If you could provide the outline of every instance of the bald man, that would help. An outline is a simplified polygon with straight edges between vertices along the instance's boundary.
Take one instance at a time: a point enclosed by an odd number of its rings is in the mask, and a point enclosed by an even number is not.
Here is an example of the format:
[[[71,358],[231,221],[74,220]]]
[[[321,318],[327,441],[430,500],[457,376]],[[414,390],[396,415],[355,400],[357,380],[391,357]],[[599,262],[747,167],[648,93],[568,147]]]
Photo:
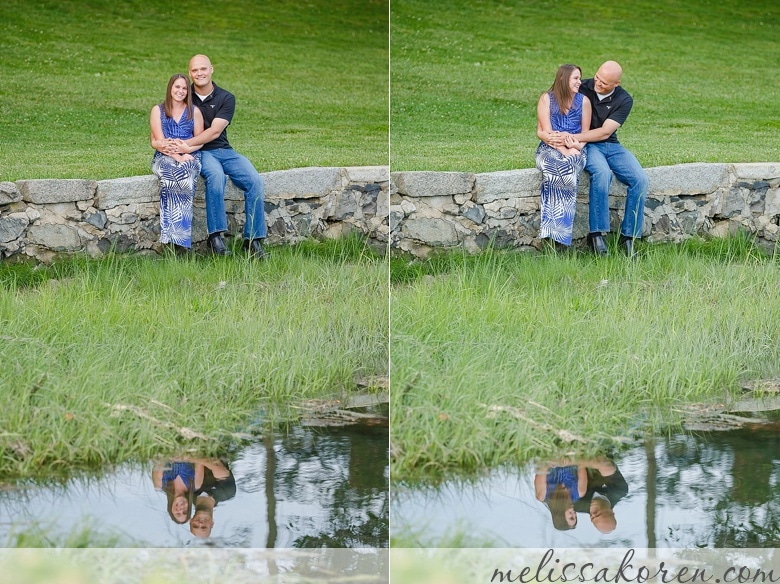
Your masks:
[[[192,83],[193,102],[203,113],[205,131],[193,138],[178,143],[182,151],[189,152],[193,146],[201,145],[201,173],[206,180],[205,191],[206,212],[209,246],[215,255],[231,255],[222,237],[227,230],[227,221],[224,198],[227,177],[244,192],[246,223],[243,231],[245,248],[252,258],[264,259],[267,255],[261,244],[267,233],[264,205],[264,184],[262,178],[249,160],[232,149],[227,138],[227,127],[231,123],[235,108],[235,96],[212,81],[213,67],[207,55],[194,55],[189,62],[189,72]]]
[[[634,241],[642,236],[644,209],[648,183],[647,175],[634,155],[619,143],[616,132],[625,122],[633,106],[633,100],[629,93],[620,86],[622,74],[622,67],[616,61],[606,61],[599,68],[593,79],[583,79],[579,91],[588,98],[592,106],[591,128],[573,137],[587,143],[587,161],[585,169],[590,175],[589,206],[589,225],[588,244],[597,255],[608,255],[608,249],[603,236],[610,231],[610,221],[608,195],[613,175],[628,188],[624,214],[620,228],[619,245],[630,258],[635,258]]]

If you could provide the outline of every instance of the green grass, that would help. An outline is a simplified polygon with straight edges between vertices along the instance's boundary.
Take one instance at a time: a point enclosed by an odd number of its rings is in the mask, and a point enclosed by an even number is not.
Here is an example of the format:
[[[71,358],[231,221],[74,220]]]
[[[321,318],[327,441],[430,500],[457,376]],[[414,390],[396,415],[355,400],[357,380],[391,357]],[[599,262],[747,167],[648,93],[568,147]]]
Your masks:
[[[186,73],[190,56],[203,52],[212,58],[215,82],[236,94],[237,111],[228,133],[232,145],[262,171],[311,166],[383,165],[388,163],[388,8],[386,0],[315,0],[305,3],[241,0],[212,4],[188,0],[173,4],[159,0],[110,1],[63,0],[39,2],[11,0],[0,7],[4,33],[0,37],[0,51],[3,55],[3,90],[0,105],[4,146],[0,155],[0,180],[43,178],[76,178],[99,179],[150,174],[149,111],[164,98],[168,79],[174,72]]]
[[[550,86],[560,63],[577,63],[590,78],[604,60],[615,59],[624,67],[623,85],[635,99],[632,114],[617,136],[648,167],[693,162],[751,162],[780,160],[780,109],[777,103],[780,85],[774,66],[780,59],[780,5],[773,1],[649,0],[609,4],[577,0],[564,4],[547,1],[392,0],[391,7],[391,166],[393,170],[447,170],[480,172],[534,167],[536,104],[540,94]]]
[[[641,260],[633,264],[618,254],[599,259],[588,254],[552,255],[491,251],[477,256],[443,255],[425,262],[406,262],[396,257],[391,268],[391,344],[392,380],[391,407],[392,475],[396,480],[524,462],[535,457],[581,449],[585,455],[618,446],[635,431],[660,428],[680,420],[674,409],[685,404],[723,400],[737,390],[741,381],[780,376],[780,339],[776,324],[780,319],[780,299],[776,293],[778,261],[762,254],[747,236],[727,240],[641,247]],[[560,429],[584,438],[586,444],[561,440]]]
[[[387,374],[388,300],[386,260],[356,239],[325,243],[307,242],[295,247],[272,248],[271,259],[259,263],[243,258],[111,256],[101,260],[72,259],[51,267],[0,266],[0,355],[3,363],[0,378],[0,475],[35,475],[151,457],[194,446],[212,451],[230,441],[233,433],[294,415],[290,407],[311,398],[333,398],[358,391],[356,379]],[[182,437],[184,427],[207,436],[210,440],[188,440]]]

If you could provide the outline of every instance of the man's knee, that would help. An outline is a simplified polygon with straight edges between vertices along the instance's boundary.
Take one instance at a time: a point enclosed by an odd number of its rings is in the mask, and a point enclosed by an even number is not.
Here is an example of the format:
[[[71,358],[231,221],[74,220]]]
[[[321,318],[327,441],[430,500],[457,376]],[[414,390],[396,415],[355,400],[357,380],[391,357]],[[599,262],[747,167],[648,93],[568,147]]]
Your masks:
[[[644,170],[640,168],[640,172],[638,173],[636,178],[637,182],[637,186],[644,194],[647,190],[649,184],[649,180]]]
[[[608,190],[611,184],[614,175],[609,167],[597,167],[589,171],[591,188],[598,188],[600,187]]]

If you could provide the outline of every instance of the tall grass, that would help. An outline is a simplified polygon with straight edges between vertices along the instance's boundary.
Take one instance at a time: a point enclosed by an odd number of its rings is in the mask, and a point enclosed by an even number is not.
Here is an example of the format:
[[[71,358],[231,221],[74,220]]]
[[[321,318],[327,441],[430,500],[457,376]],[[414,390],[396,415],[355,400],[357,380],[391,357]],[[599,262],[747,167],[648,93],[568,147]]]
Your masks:
[[[745,380],[780,376],[780,339],[776,324],[780,318],[780,300],[777,295],[778,260],[765,257],[745,237],[727,242],[660,245],[643,248],[641,261],[632,263],[617,254],[601,260],[589,255],[538,255],[493,251],[475,257],[445,256],[420,267],[394,265],[392,290],[391,353],[392,364],[391,431],[395,480],[415,475],[523,462],[533,457],[578,448],[593,451],[619,444],[642,424],[675,423],[675,408],[690,403],[727,399]],[[562,430],[585,440],[568,441]]]
[[[245,431],[251,416],[289,413],[289,407],[311,398],[333,398],[356,389],[356,378],[387,374],[387,262],[364,245],[348,241],[323,244],[311,242],[295,248],[275,248],[270,260],[259,263],[239,256],[225,261],[209,257],[155,259],[133,256],[110,256],[103,260],[71,260],[60,266],[35,270],[4,265],[0,271],[0,320],[4,324],[0,340],[0,387],[0,473],[36,473],[44,464],[53,469],[147,457],[180,448],[188,429],[210,438],[199,442],[208,450],[233,432]]]
[[[576,62],[586,78],[592,76],[603,61],[614,58],[625,68],[622,83],[635,99],[633,111],[618,136],[646,167],[693,162],[755,162],[780,160],[780,142],[775,138],[780,125],[776,97],[780,92],[780,82],[773,69],[780,56],[780,6],[771,0],[717,1],[636,0],[629,3],[603,3],[579,0],[564,4],[527,0],[505,1],[393,0],[391,7],[391,163],[393,170],[447,170],[480,172],[534,167],[536,104],[541,93],[550,87],[558,65]]]
[[[3,123],[3,147],[0,153],[0,180],[43,178],[73,178],[102,179],[150,173],[149,112],[163,98],[170,75],[185,72],[192,54],[207,53],[215,66],[214,81],[236,94],[236,114],[228,132],[231,144],[261,171],[310,166],[384,165],[388,163],[388,5],[386,0],[314,0],[304,3],[242,0],[214,3],[185,0],[173,4],[159,0],[64,0],[57,2],[6,1],[0,7],[3,86],[0,113]]]

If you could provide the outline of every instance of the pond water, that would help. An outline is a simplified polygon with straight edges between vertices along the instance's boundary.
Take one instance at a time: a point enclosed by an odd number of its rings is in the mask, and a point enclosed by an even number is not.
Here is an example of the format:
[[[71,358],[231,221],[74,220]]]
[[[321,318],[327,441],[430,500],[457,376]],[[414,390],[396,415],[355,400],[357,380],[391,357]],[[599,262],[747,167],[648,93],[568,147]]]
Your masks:
[[[119,544],[155,547],[211,546],[269,548],[354,547],[388,547],[389,502],[388,441],[387,426],[354,425],[341,428],[317,428],[298,426],[241,445],[225,458],[151,462],[124,465],[98,476],[79,475],[65,482],[26,482],[0,488],[0,545],[16,545],[20,534],[30,534],[58,546],[67,545],[68,537],[86,528],[93,534],[90,544],[100,546],[105,536],[118,537]],[[185,477],[199,478],[199,496],[178,498],[174,492],[178,480],[183,486]],[[168,511],[169,491],[172,506],[184,499],[190,520],[179,524]]]
[[[502,469],[477,478],[448,480],[437,485],[393,485],[391,530],[394,536],[410,537],[424,546],[445,545],[456,536],[462,539],[460,545],[526,548],[558,547],[563,548],[707,548],[738,547],[767,548],[780,546],[780,421],[776,419],[728,431],[691,432],[653,439],[608,458],[561,462],[560,467],[547,469],[530,464],[514,469]],[[559,487],[556,495],[547,495],[559,483],[570,488]]]

